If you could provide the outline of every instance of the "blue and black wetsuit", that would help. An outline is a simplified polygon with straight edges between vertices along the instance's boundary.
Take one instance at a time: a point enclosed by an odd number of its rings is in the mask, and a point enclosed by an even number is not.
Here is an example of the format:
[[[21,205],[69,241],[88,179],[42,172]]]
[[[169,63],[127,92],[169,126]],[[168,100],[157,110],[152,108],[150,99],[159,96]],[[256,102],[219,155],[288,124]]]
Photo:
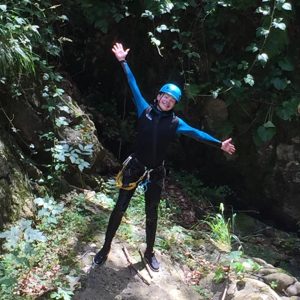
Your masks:
[[[134,155],[126,167],[123,174],[123,186],[127,183],[136,181],[143,173],[145,169],[152,170],[150,174],[150,180],[145,191],[146,233],[147,252],[149,253],[153,251],[157,226],[158,207],[160,199],[165,172],[163,164],[169,144],[175,139],[178,134],[183,134],[191,137],[203,142],[210,143],[220,148],[223,143],[217,139],[204,132],[190,126],[180,118],[176,116],[173,111],[162,112],[155,106],[148,103],[143,97],[138,87],[135,79],[127,63],[123,61],[122,66],[127,77],[129,85],[133,95],[133,100],[137,110],[138,122],[137,131],[138,131]],[[133,196],[135,189],[127,190],[121,188],[119,194],[118,200],[110,218],[106,234],[105,242],[103,248],[109,250],[113,238],[120,224],[122,217],[128,206],[131,198]]]
[[[129,85],[133,95],[133,100],[137,110],[138,122],[138,134],[136,144],[136,154],[139,160],[149,168],[153,168],[161,165],[165,157],[168,146],[175,137],[182,134],[193,138],[197,140],[221,147],[221,141],[204,132],[190,126],[180,118],[175,115],[173,111],[164,112],[159,110],[154,106],[150,105],[143,97],[138,87],[134,76],[125,60],[122,65],[128,80]]]

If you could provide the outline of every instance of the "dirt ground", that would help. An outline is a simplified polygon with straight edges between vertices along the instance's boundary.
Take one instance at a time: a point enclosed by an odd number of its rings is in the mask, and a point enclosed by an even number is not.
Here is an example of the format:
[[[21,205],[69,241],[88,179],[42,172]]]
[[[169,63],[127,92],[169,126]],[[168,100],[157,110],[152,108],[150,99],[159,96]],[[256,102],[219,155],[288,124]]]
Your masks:
[[[112,248],[107,261],[103,266],[96,266],[92,267],[92,259],[96,249],[92,247],[86,251],[81,260],[83,270],[87,273],[86,277],[82,279],[81,285],[81,289],[77,291],[72,299],[77,300],[142,300],[146,299],[157,300],[196,300],[201,299],[199,294],[186,284],[184,282],[184,273],[178,266],[174,265],[168,257],[157,252],[157,257],[162,265],[159,272],[151,272],[152,280],[148,273],[138,251],[138,247],[134,248],[119,241],[114,241]],[[133,264],[149,284],[146,284],[130,266],[122,249],[124,245],[129,253]]]

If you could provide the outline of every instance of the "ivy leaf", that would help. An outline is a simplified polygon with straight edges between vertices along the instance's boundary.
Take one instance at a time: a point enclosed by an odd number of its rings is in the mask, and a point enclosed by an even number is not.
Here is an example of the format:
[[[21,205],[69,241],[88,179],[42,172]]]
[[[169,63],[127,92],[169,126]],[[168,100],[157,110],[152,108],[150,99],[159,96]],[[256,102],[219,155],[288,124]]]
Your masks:
[[[240,80],[232,79],[230,81],[231,86],[238,87],[238,88],[242,86],[242,85]]]
[[[258,51],[259,50],[256,44],[255,43],[251,43],[250,45],[246,47],[246,51],[251,52],[249,51],[253,52],[253,53]]]
[[[244,78],[244,82],[250,85],[251,86],[253,86],[255,82],[253,76],[251,74],[247,74],[246,78],[245,76]]]
[[[64,105],[62,106],[58,106],[59,110],[63,111],[67,113],[70,113],[70,110],[68,106]]]
[[[145,12],[141,14],[141,17],[145,17],[150,19],[151,20],[155,19],[154,18],[154,16],[152,12],[148,10],[145,10]]]
[[[63,89],[57,88],[56,88],[54,93],[53,96],[54,97],[58,97],[63,95],[65,91]]]
[[[218,1],[218,3],[217,1],[218,5],[225,7],[230,7],[231,5],[232,4],[227,1]]]
[[[274,28],[277,28],[281,30],[285,30],[286,28],[286,24],[280,21],[284,20],[281,18],[277,18],[273,20],[272,24]]]
[[[161,25],[157,27],[156,26],[156,31],[160,33],[163,31],[169,30],[169,28],[164,24]]]
[[[300,105],[300,101],[298,98],[294,98],[288,101],[284,101],[276,110],[276,114],[282,119],[287,121],[288,120],[290,121],[292,117],[293,116],[297,115],[297,110],[299,103]]]
[[[38,230],[31,228],[27,228],[24,233],[24,239],[30,243],[36,241],[45,242],[46,240],[46,238],[42,232]]]
[[[248,62],[243,60],[239,65],[238,63],[237,69],[240,70],[244,70],[248,69],[249,65]]]
[[[260,61],[263,66],[265,65],[268,60],[268,55],[266,53],[262,53],[257,56],[258,61]]]
[[[256,34],[257,37],[262,36],[267,36],[269,34],[269,30],[262,27],[259,27],[258,29],[257,27]]]
[[[0,233],[0,238],[5,239],[6,239],[5,246],[6,249],[14,249],[17,245],[20,239],[20,237],[22,230],[17,226],[13,227],[11,229],[4,232]]]
[[[282,70],[287,71],[294,71],[294,65],[290,62],[288,58],[286,58],[282,59],[282,60],[278,62],[278,64]]]
[[[221,88],[218,88],[218,89],[211,91],[212,95],[213,98],[216,99],[218,97],[219,93],[221,90]]]
[[[69,157],[69,158],[72,164],[73,163],[74,164],[78,159],[79,158],[78,154],[74,151],[73,152],[72,151]]]
[[[152,32],[148,32],[148,35],[150,38],[151,43],[156,46],[159,47],[161,43],[161,41],[156,38],[155,37],[153,33]]]
[[[272,139],[273,137],[276,133],[276,126],[270,121],[269,121],[258,127],[257,132],[257,133],[259,137],[262,141],[266,142]]]
[[[80,170],[82,172],[84,168],[89,168],[90,166],[91,165],[87,162],[81,159],[80,159],[76,162],[78,162],[78,167]]]
[[[266,16],[267,15],[269,15],[271,10],[269,6],[265,6],[263,7],[259,7],[256,9],[256,13],[260,13]]]
[[[287,2],[282,5],[282,9],[287,10],[292,10],[292,5],[289,3]]]
[[[276,77],[272,79],[271,82],[276,89],[279,90],[284,90],[290,82],[289,82],[286,78],[282,79],[278,77]]]
[[[69,122],[67,118],[65,117],[59,117],[55,119],[55,123],[57,127],[60,127],[69,125]]]

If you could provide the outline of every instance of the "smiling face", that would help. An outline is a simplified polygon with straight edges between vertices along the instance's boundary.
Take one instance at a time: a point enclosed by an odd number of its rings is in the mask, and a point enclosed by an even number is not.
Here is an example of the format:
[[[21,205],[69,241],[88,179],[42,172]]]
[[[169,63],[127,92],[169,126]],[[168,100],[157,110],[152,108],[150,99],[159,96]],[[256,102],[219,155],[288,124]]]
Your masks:
[[[169,111],[173,109],[176,103],[176,101],[173,97],[168,94],[164,93],[157,95],[157,102],[158,108],[162,111]]]

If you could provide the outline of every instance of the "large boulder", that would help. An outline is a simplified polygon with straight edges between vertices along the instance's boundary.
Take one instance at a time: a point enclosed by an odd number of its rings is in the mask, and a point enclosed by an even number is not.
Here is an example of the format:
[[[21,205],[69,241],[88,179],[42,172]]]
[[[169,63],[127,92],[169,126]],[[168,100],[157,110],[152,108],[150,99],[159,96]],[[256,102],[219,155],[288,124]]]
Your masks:
[[[21,150],[13,142],[4,130],[0,127],[0,230],[6,222],[14,220],[21,216],[25,217],[32,216],[33,212],[33,201],[34,197],[27,173],[24,169],[24,164],[21,163],[24,158]]]
[[[295,136],[290,139],[290,143],[279,143],[276,148],[276,157],[274,166],[266,180],[264,192],[267,197],[272,201],[272,205],[270,205],[271,211],[275,218],[281,225],[287,229],[296,229],[300,218],[300,136]]]

